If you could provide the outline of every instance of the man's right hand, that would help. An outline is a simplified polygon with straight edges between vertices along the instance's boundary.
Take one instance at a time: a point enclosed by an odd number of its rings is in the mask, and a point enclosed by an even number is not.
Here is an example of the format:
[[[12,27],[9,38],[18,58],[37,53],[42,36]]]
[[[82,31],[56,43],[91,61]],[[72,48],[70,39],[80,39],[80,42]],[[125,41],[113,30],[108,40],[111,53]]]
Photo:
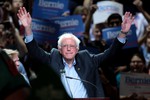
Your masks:
[[[32,34],[31,27],[31,23],[32,19],[29,13],[29,12],[26,11],[25,7],[20,7],[20,9],[18,11],[17,15],[19,19],[25,28],[25,34],[27,35],[31,35]]]

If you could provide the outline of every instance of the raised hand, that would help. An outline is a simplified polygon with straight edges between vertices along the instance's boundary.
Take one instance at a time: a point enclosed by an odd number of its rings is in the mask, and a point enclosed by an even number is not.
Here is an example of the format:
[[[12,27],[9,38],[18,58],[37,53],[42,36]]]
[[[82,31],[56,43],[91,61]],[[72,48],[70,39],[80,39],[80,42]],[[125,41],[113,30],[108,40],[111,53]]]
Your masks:
[[[25,8],[26,7],[20,7],[20,9],[18,11],[17,15],[20,20],[22,23],[24,27],[32,26],[31,25],[31,17],[28,11],[28,14]]]
[[[123,23],[122,21],[121,27],[121,31],[125,33],[127,33],[129,30],[134,19],[134,18],[130,12],[126,12],[124,16]]]
[[[25,7],[20,7],[20,9],[18,11],[17,15],[19,19],[25,28],[26,33],[27,35],[31,34],[31,23],[32,19],[29,13],[29,12],[26,11]]]

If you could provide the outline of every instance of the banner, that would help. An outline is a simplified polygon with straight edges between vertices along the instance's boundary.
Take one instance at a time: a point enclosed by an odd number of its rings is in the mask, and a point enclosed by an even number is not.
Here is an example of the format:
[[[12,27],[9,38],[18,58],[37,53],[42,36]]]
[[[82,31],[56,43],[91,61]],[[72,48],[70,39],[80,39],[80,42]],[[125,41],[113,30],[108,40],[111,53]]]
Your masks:
[[[60,16],[66,11],[68,11],[68,2],[70,1],[66,0],[34,0],[32,15],[33,18],[48,19],[52,18],[50,17]]]
[[[93,20],[94,24],[102,23],[107,21],[107,19],[111,14],[116,13],[121,14],[119,15],[123,16],[123,5],[120,3],[112,1],[101,1],[97,3],[98,8],[93,15]]]
[[[45,42],[50,42],[51,44],[55,43],[56,44],[58,36],[59,28],[60,26],[59,25],[46,20],[34,19],[32,21],[32,30],[34,37],[35,40],[40,44],[41,44]]]
[[[121,28],[122,27],[115,27],[111,28],[106,28],[102,30],[102,37],[106,42],[108,45],[111,45],[112,41],[113,43],[114,37],[115,39],[120,32]],[[138,47],[137,38],[136,33],[136,29],[135,25],[132,25],[128,33],[127,32],[127,36],[126,39],[127,37],[127,42],[124,47],[125,49],[130,48]]]
[[[81,37],[83,35],[84,29],[84,25],[82,19],[80,15],[74,15],[72,16],[68,16],[62,17],[64,16],[60,17],[55,17],[51,19],[48,19],[51,21],[55,23],[60,25],[59,35],[63,34],[65,32],[70,32],[77,36],[77,37]]]
[[[128,96],[134,93],[136,93],[140,96],[143,96],[147,98],[150,98],[150,75],[142,73],[124,73],[126,72],[122,73],[124,72],[121,73],[120,88],[120,96],[125,97],[123,96]]]

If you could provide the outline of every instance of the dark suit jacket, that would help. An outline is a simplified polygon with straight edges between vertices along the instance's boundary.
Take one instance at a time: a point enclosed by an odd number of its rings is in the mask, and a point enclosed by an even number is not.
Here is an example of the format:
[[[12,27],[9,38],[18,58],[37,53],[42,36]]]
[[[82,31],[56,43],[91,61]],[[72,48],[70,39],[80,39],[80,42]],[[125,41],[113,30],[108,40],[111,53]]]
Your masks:
[[[115,56],[122,48],[124,44],[120,43],[117,38],[116,38],[109,49],[108,49],[103,53],[97,54],[95,55],[91,54],[86,50],[79,51],[75,57],[76,61],[75,69],[81,79],[84,80],[88,81],[94,84],[98,88],[96,88],[90,84],[86,82],[83,82],[84,85],[87,91],[89,97],[104,97],[103,87],[102,86],[101,81],[99,77],[98,68],[99,66],[103,66],[111,63],[108,62],[112,62],[112,61],[115,57]],[[39,49],[37,42],[36,44],[35,40],[32,40],[32,41],[26,44],[30,55],[36,59],[44,64],[46,64],[50,67],[60,76],[60,70],[64,69],[63,61],[62,60],[62,56],[57,49],[52,49],[50,53],[43,51],[40,47]]]

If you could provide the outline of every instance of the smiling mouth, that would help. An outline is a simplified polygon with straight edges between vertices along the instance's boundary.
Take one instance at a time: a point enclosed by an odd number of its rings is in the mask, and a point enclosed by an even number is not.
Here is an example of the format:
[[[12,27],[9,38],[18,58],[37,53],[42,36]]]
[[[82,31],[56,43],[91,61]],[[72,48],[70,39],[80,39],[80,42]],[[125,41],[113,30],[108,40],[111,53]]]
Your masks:
[[[65,53],[68,55],[69,55],[74,53]]]

